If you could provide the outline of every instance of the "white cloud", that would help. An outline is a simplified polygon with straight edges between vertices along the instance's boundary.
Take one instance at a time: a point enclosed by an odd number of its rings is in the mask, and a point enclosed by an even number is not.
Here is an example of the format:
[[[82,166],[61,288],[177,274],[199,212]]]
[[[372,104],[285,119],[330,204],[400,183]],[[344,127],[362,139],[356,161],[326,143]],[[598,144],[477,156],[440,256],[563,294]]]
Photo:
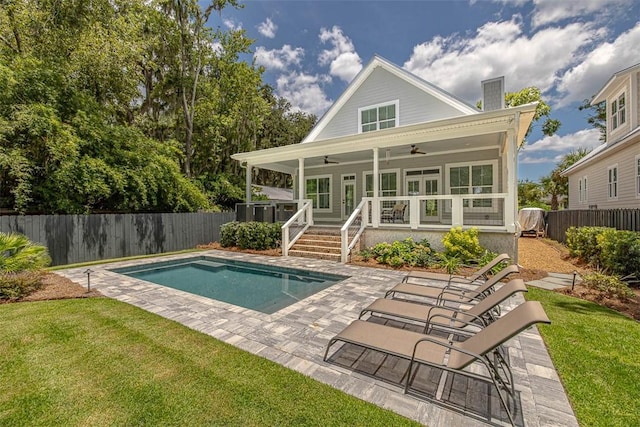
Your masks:
[[[536,164],[557,163],[562,159],[564,155],[579,148],[592,149],[600,145],[600,131],[594,128],[591,128],[578,131],[574,133],[562,136],[555,135],[543,138],[527,145],[519,152],[519,162],[523,164]]]
[[[341,28],[337,26],[333,26],[330,30],[322,27],[319,37],[322,43],[330,43],[333,47],[322,51],[318,58],[320,65],[324,65],[330,64],[330,75],[338,77],[346,82],[350,82],[353,78],[362,68],[362,62],[350,38],[344,35]]]
[[[602,43],[587,54],[581,62],[569,69],[561,76],[557,86],[560,96],[557,107],[565,106],[573,102],[589,99],[599,91],[614,73],[636,64],[640,62],[640,21],[631,29],[619,35],[614,41]]]
[[[623,11],[626,7],[631,5],[634,0],[571,0],[567,1],[557,0],[534,0],[534,9],[531,21],[533,28],[561,21],[565,19],[596,14],[598,19],[602,19],[613,14]]]
[[[480,98],[480,82],[486,79],[505,75],[506,91],[516,91],[528,86],[537,86],[543,93],[553,88],[557,81],[557,71],[566,69],[576,62],[582,49],[591,44],[594,40],[602,37],[602,32],[588,23],[573,23],[564,27],[543,29],[530,36],[524,34],[522,19],[519,15],[514,15],[510,21],[489,22],[479,28],[472,37],[464,37],[456,34],[446,37],[437,36],[430,40],[415,46],[410,59],[403,64],[407,70],[459,96],[473,104]]]
[[[267,69],[276,70],[284,70],[293,65],[299,65],[304,54],[304,49],[299,47],[294,48],[286,43],[281,49],[268,50],[261,46],[257,47],[254,56],[256,64],[263,66]]]
[[[275,37],[278,27],[271,19],[267,17],[265,22],[259,24],[257,28],[258,28],[259,33],[263,35],[265,37],[273,39]]]
[[[299,72],[293,72],[287,75],[281,75],[277,80],[276,85],[279,96],[286,98],[291,104],[294,111],[298,110],[314,114],[318,116],[322,115],[327,108],[332,104],[331,100],[327,98],[325,93],[322,88],[322,84],[328,83],[332,79],[328,76],[316,75],[310,75]]]
[[[224,18],[223,23],[228,29],[236,31],[242,29],[242,24],[241,22],[237,23],[237,22],[230,18]]]

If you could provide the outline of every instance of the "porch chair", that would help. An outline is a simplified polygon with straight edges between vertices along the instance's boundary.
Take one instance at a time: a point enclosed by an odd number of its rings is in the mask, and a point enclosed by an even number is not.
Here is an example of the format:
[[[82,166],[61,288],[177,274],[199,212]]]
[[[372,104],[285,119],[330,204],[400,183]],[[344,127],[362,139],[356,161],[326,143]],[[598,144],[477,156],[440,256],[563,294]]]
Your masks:
[[[402,223],[404,223],[404,216],[407,204],[399,203],[394,205],[392,209],[383,209],[381,213],[381,222],[391,222],[395,223],[398,219]]]
[[[328,353],[332,345],[339,341],[352,344],[383,353],[409,360],[404,389],[407,394],[420,364],[476,379],[492,382],[498,393],[499,397],[512,425],[516,425],[506,400],[510,397],[515,401],[515,391],[512,372],[499,347],[510,339],[536,323],[551,323],[539,301],[527,301],[464,341],[451,343],[447,339],[361,320],[356,320],[329,341],[324,356],[324,362],[328,357]],[[486,368],[489,376],[464,369],[477,361]],[[507,391],[505,396],[500,389]],[[447,407],[446,402],[440,402]],[[427,399],[437,400],[436,397]]]
[[[433,327],[450,331],[457,330],[455,334],[467,335],[472,332],[467,326],[474,326],[479,329],[487,326],[498,318],[498,305],[513,295],[519,292],[528,292],[523,279],[514,279],[470,308],[466,309],[445,307],[436,305],[382,298],[376,300],[360,312],[359,320],[366,314],[403,319],[425,324],[423,333],[427,333]]]
[[[510,255],[503,253],[497,256],[484,266],[471,274],[466,276],[460,275],[431,272],[417,271],[411,271],[403,278],[403,282],[406,282],[412,278],[443,281],[458,283],[470,284],[480,280],[487,280],[489,274],[493,268],[510,259]]]
[[[386,292],[385,298],[390,297],[395,298],[396,294],[403,294],[418,297],[422,297],[436,300],[436,305],[440,305],[446,302],[452,302],[476,304],[492,292],[494,287],[497,283],[511,274],[515,274],[519,272],[518,265],[509,265],[485,282],[473,289],[458,287],[449,283],[444,287],[436,287],[432,285],[421,285],[405,283],[399,283]]]

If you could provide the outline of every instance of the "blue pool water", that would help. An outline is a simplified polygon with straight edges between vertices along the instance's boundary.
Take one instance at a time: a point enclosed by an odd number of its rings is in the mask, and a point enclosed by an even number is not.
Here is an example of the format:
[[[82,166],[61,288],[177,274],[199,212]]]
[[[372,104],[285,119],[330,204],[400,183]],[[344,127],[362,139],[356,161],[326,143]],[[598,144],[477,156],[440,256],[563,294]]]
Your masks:
[[[196,257],[182,260],[147,264],[112,270],[115,272],[154,283],[269,314],[277,311],[347,278],[346,276],[321,273],[297,269],[293,269],[208,257]]]

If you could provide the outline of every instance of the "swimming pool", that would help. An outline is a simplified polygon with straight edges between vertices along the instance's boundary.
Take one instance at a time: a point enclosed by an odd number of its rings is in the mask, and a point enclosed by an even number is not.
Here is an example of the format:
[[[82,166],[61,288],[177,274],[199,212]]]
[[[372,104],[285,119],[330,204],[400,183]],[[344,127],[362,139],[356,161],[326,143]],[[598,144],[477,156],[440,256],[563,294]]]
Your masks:
[[[296,269],[279,267],[211,257],[201,256],[178,260],[153,263],[110,270],[117,273],[235,305],[269,314],[273,314],[279,310],[316,293],[349,277],[345,276]]]

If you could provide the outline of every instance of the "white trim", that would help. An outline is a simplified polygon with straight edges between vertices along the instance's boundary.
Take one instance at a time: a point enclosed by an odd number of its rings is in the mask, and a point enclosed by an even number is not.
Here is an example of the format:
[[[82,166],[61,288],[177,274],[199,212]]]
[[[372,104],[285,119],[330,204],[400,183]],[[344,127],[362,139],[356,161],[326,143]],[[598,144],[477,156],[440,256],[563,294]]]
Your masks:
[[[618,198],[619,190],[619,173],[618,164],[616,163],[607,168],[607,195],[608,200],[615,200]],[[611,170],[615,170],[615,181],[611,181]],[[612,196],[611,186],[613,182],[615,185],[615,194],[616,195]]]
[[[627,94],[627,87],[623,86],[616,94],[610,98],[610,102],[607,102],[607,115],[608,127],[610,130],[610,134],[619,133],[621,129],[628,129],[629,111],[629,102]],[[620,113],[619,101],[623,95],[625,100],[624,110],[624,114],[625,122],[619,123]],[[610,108],[613,102],[616,102],[617,109],[615,115],[611,112]],[[614,116],[616,117],[617,123],[615,129],[612,125]]]
[[[396,182],[397,186],[396,191],[396,195],[391,197],[403,196],[401,183],[400,179],[400,175],[401,169],[399,168],[393,168],[389,169],[381,169],[377,172],[380,177],[383,173],[396,173]],[[366,191],[366,176],[369,174],[373,175],[373,170],[369,170],[367,171],[363,171],[362,174],[363,181],[362,187],[363,193],[363,197],[371,197],[373,196],[367,196]],[[382,192],[381,186],[379,186],[379,192]],[[379,195],[379,197],[387,197],[385,196]],[[375,194],[373,197],[376,197]]]
[[[472,174],[471,167],[481,165],[492,165],[492,189],[491,193],[498,193],[498,162],[497,158],[492,160],[474,161],[455,163],[446,163],[445,165],[444,180],[445,184],[443,193],[447,195],[451,195],[450,170],[453,167],[460,167],[469,166],[469,186],[471,191],[472,185]],[[498,211],[497,203],[493,202],[491,208],[479,207],[473,207],[472,202],[468,207],[464,207],[464,212],[489,212],[494,213]],[[505,206],[505,210],[509,207]],[[468,193],[471,195],[474,193]]]
[[[634,167],[634,173],[636,184],[636,198],[640,199],[640,154],[635,156]]]
[[[380,119],[379,116],[379,108],[394,105],[395,109],[394,127],[397,128],[399,127],[399,117],[400,113],[399,106],[399,99],[389,101],[375,104],[363,107],[358,108],[357,117],[357,124],[358,122],[357,132],[358,134],[363,133],[373,132],[373,131],[362,132],[362,112],[368,110],[377,109],[377,114],[376,127],[375,131],[384,130],[379,128]]]
[[[307,186],[306,185],[307,181],[313,179],[318,179],[329,178],[329,208],[313,208],[313,212],[318,212],[329,213],[333,212],[332,200],[333,198],[333,174],[325,174],[323,175],[306,176],[304,180],[304,193],[305,199],[309,199],[308,195],[306,191]]]
[[[343,219],[348,219],[351,214],[345,215],[344,207],[346,198],[345,191],[344,191],[346,182],[353,185],[354,189],[354,204],[353,208],[355,209],[359,202],[357,198],[357,173],[353,173],[341,174],[340,177],[341,197],[340,210],[340,217]],[[345,180],[344,178],[349,176],[353,176],[353,180]]]

